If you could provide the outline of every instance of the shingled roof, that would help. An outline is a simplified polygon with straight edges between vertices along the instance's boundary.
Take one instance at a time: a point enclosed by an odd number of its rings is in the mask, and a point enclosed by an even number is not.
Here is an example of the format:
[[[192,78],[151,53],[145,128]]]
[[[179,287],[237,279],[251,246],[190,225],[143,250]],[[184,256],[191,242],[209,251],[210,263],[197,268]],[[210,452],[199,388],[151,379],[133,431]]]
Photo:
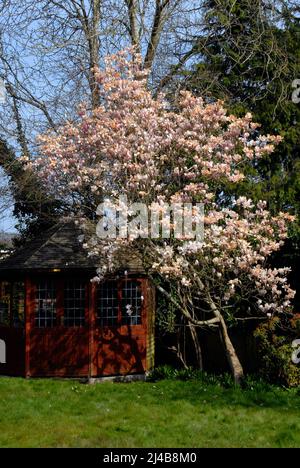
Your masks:
[[[76,225],[74,220],[63,220],[51,228],[43,232],[35,239],[26,243],[7,258],[0,262],[0,271],[7,270],[29,270],[38,269],[36,270],[57,268],[62,269],[78,269],[95,268],[93,261],[88,257],[86,252],[83,248],[78,239],[81,233],[80,228]]]
[[[80,227],[76,224],[74,219],[64,219],[51,228],[43,232],[35,239],[26,243],[22,247],[0,262],[0,272],[11,271],[45,270],[58,269],[67,270],[84,269],[95,270],[97,266],[97,262],[87,255],[80,242],[79,238],[82,233]],[[143,273],[141,262],[137,256],[124,249],[117,254],[118,269],[127,270],[132,273]]]

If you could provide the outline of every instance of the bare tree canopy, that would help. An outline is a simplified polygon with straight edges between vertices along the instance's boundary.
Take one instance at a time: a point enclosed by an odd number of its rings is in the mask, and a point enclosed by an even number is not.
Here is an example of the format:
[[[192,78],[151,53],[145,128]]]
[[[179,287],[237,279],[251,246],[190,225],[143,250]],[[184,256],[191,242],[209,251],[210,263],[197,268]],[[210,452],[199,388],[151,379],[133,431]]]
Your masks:
[[[75,117],[78,103],[84,101],[91,107],[96,107],[99,101],[98,86],[95,79],[95,67],[103,67],[104,57],[128,46],[134,45],[144,58],[144,66],[152,70],[150,85],[154,87],[177,61],[180,54],[180,37],[186,37],[187,31],[195,27],[199,6],[196,0],[25,0],[3,0],[0,7],[0,77],[6,85],[6,102],[0,105],[0,136],[8,145],[17,157],[21,154],[31,158],[37,153],[36,135],[49,129],[56,129],[62,122]],[[18,173],[11,174],[9,170],[10,165],[2,158],[2,166],[14,188],[23,185]],[[3,183],[8,191],[7,177]],[[37,199],[32,193],[29,198]],[[34,208],[40,210],[40,203]],[[22,190],[27,205],[27,197]],[[21,201],[18,189],[17,198]],[[39,188],[37,198],[41,195]],[[33,182],[31,189],[36,186]]]
[[[185,84],[184,73],[201,61],[217,34],[221,34],[225,43],[233,42],[237,36],[233,34],[235,17],[231,13],[238,0],[25,0],[2,0],[0,7],[0,78],[5,83],[7,96],[6,102],[0,104],[0,136],[12,149],[17,157],[21,154],[31,158],[37,153],[36,135],[49,129],[56,130],[61,123],[76,118],[76,106],[84,100],[92,108],[99,104],[99,91],[95,76],[95,67],[103,68],[105,56],[115,53],[133,44],[143,57],[143,67],[151,70],[149,85],[155,94],[162,90],[170,90],[172,95]],[[295,0],[243,0],[247,16],[255,18],[256,25],[248,36],[233,47],[236,54],[232,59],[245,64],[262,45],[266,20],[280,27],[285,14],[300,9]],[[280,57],[281,66],[278,73],[286,68],[289,58],[284,55],[284,49],[276,49],[277,44],[271,40],[270,51],[264,49],[266,67],[273,66],[274,55]],[[211,2],[224,9],[223,28],[220,32],[214,18],[207,18],[207,7]],[[199,80],[203,87],[214,88],[219,77],[202,77],[200,72]]]
[[[86,100],[95,108],[99,98],[94,73],[95,66],[103,66],[103,60],[105,56],[133,44],[144,57],[144,67],[152,69],[151,85],[155,91],[165,88],[179,72],[193,62],[193,58],[201,56],[216,33],[213,18],[209,22],[205,14],[208,0],[34,0],[3,0],[0,12],[0,77],[5,80],[8,95],[7,104],[0,107],[0,133],[19,151],[26,154],[33,150],[33,145],[35,134],[48,128],[56,128],[61,122],[74,117],[74,110],[78,102]],[[262,17],[266,15],[279,24],[282,19],[283,10],[297,8],[296,2],[291,0],[260,0],[256,2],[247,0],[248,15],[255,14],[258,2],[261,6]],[[245,47],[241,44],[236,46],[240,53],[236,60],[246,60],[261,43],[263,21],[258,16],[256,29]],[[234,26],[231,21],[230,6],[236,4],[235,0],[218,0],[214,3],[224,3],[228,13],[227,17],[228,23],[222,34],[229,40]]]
[[[4,132],[11,143],[24,153],[28,152],[28,146],[32,145],[35,134],[48,128],[55,128],[60,122],[73,117],[75,108],[79,101],[86,100],[94,107],[98,102],[98,93],[94,75],[94,67],[103,65],[104,57],[125,47],[134,44],[144,57],[144,66],[153,70],[151,85],[155,86],[178,60],[186,46],[184,39],[190,31],[200,26],[200,11],[199,2],[192,0],[89,0],[26,0],[22,2],[15,0],[7,0],[2,5],[0,24],[1,41],[0,58],[0,75],[6,82],[8,97],[7,105],[0,108],[0,132]]]

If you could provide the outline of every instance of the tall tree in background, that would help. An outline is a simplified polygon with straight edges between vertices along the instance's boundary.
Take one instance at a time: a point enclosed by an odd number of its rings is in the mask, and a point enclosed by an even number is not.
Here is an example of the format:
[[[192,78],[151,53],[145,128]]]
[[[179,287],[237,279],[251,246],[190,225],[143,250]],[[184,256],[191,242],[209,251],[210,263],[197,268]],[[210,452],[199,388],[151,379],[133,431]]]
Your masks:
[[[62,121],[76,119],[76,106],[79,94],[91,109],[99,105],[99,86],[95,79],[95,68],[103,65],[103,59],[108,53],[115,52],[126,46],[134,45],[143,55],[143,67],[152,71],[150,84],[153,88],[157,80],[168,70],[169,64],[177,60],[176,55],[180,48],[179,36],[183,37],[196,20],[198,4],[196,0],[39,0],[4,0],[0,6],[0,77],[6,82],[7,96],[7,104],[0,107],[0,134],[8,143],[17,157],[21,154],[31,158],[35,157],[39,150],[35,142],[36,134],[47,129],[55,130]],[[16,205],[15,213],[22,227],[38,225],[44,206],[40,201],[40,188],[36,194],[30,194],[31,201],[22,203]],[[47,205],[45,216],[50,221],[55,222],[57,212],[55,200],[53,210]],[[16,189],[20,183],[17,172],[14,171],[8,176],[15,181],[9,186]],[[11,161],[3,161],[5,165],[4,170],[11,166]],[[44,197],[49,200],[46,186]],[[20,200],[19,194],[12,193],[16,199]],[[36,186],[33,182],[29,190],[34,190]],[[34,200],[38,201],[34,208]]]
[[[256,119],[266,125],[254,105],[260,99],[262,111],[266,110],[266,98],[272,107],[265,119],[278,115],[279,104],[287,101],[291,93],[290,84],[297,76],[291,68],[291,64],[296,63],[296,52],[298,45],[293,46],[294,33],[290,33],[290,49],[286,48],[286,38],[280,36],[285,34],[289,24],[296,23],[294,11],[295,0],[209,0],[23,0],[4,0],[0,6],[0,78],[4,79],[7,87],[7,104],[0,107],[0,134],[13,149],[17,157],[21,154],[34,158],[39,150],[35,143],[35,135],[48,129],[56,129],[62,121],[76,119],[75,109],[79,94],[91,108],[98,106],[99,90],[95,78],[95,65],[103,66],[103,57],[133,44],[143,56],[143,67],[151,70],[149,85],[154,92],[170,88],[172,92],[185,85],[212,99],[224,98],[232,104],[241,115],[248,109],[254,110]],[[293,124],[282,128],[272,122],[262,130],[285,133]],[[186,79],[182,80],[182,69],[189,70],[196,61],[200,63]],[[292,109],[283,111],[284,118],[291,122],[295,119]],[[290,151],[297,132],[291,128]],[[25,212],[20,214],[21,225],[27,224]],[[295,189],[289,189],[292,198]]]
[[[44,229],[52,225],[54,219],[62,215],[63,211],[63,203],[48,193],[35,174],[24,167],[24,163],[17,158],[12,150],[4,141],[0,140],[0,164],[8,180],[8,186],[4,195],[1,191],[1,205],[0,210],[9,208],[7,204],[3,204],[3,200],[7,199],[9,195],[8,188],[14,199],[14,208],[13,213],[19,221],[25,223],[18,226],[20,233],[30,233],[31,236],[35,236]],[[25,240],[23,235],[22,237],[14,239],[17,245]]]

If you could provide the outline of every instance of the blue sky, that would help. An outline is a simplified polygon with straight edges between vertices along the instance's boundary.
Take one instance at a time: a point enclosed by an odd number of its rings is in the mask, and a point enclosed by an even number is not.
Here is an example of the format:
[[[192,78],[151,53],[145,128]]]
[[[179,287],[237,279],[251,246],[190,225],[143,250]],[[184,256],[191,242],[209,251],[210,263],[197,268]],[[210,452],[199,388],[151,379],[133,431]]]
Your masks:
[[[16,220],[13,216],[12,213],[12,209],[8,209],[1,217],[0,222],[0,231],[3,231],[7,233],[17,232],[15,228]]]
[[[1,212],[0,221],[0,231],[11,232],[16,232],[15,228],[14,227],[16,223],[16,219],[13,216],[13,204],[9,204],[9,206],[5,211]],[[0,105],[4,104],[5,102],[5,89],[4,84],[2,80],[0,80]],[[8,183],[4,175],[0,173],[0,185]]]
[[[16,218],[13,215],[13,200],[7,200],[5,196],[5,199],[0,201],[0,232],[3,231],[8,233],[15,232],[16,232],[15,226],[17,222]],[[0,171],[0,185],[1,187],[8,182],[6,179]],[[6,209],[2,209],[3,204],[4,205]]]

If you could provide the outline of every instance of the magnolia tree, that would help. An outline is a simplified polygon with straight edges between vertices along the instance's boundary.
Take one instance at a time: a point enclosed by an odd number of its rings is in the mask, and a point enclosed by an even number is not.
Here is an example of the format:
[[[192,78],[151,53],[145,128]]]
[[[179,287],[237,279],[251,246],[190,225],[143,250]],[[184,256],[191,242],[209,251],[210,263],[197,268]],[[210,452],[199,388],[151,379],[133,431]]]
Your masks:
[[[91,110],[81,103],[76,121],[68,122],[55,133],[48,133],[39,137],[40,155],[28,164],[35,169],[51,190],[70,202],[72,211],[80,214],[83,227],[94,226],[93,231],[86,235],[84,246],[93,257],[102,257],[98,271],[99,279],[114,268],[117,250],[126,247],[139,254],[145,269],[167,299],[188,320],[199,359],[201,355],[195,327],[220,327],[227,357],[236,382],[243,376],[243,369],[228,333],[228,325],[231,321],[244,320],[255,317],[268,317],[288,311],[294,294],[287,282],[287,268],[269,268],[267,261],[271,254],[279,249],[287,236],[287,229],[292,217],[285,212],[273,217],[267,210],[263,200],[256,205],[246,197],[234,198],[225,206],[221,201],[227,187],[242,182],[245,164],[272,153],[281,138],[274,136],[260,136],[250,114],[241,119],[227,114],[221,102],[207,104],[187,92],[182,92],[170,106],[162,94],[155,99],[147,88],[147,75],[141,68],[140,58],[131,49],[107,58],[105,69],[96,71],[101,90],[101,106]],[[181,235],[162,236],[147,230],[139,215],[134,229],[124,234],[124,225],[120,226],[116,236],[96,235],[97,214],[102,212],[96,206],[105,199],[109,199],[112,207],[107,213],[114,214],[114,204],[120,204],[122,214],[126,210],[130,220],[138,214],[129,206],[133,203],[141,203],[148,208],[148,224],[151,215],[157,220],[167,207],[176,206],[179,211],[190,210],[188,215],[182,218],[192,227],[204,223],[203,235],[192,237],[183,227]],[[176,230],[178,223],[173,215],[171,229]],[[203,210],[195,209],[203,205]]]

